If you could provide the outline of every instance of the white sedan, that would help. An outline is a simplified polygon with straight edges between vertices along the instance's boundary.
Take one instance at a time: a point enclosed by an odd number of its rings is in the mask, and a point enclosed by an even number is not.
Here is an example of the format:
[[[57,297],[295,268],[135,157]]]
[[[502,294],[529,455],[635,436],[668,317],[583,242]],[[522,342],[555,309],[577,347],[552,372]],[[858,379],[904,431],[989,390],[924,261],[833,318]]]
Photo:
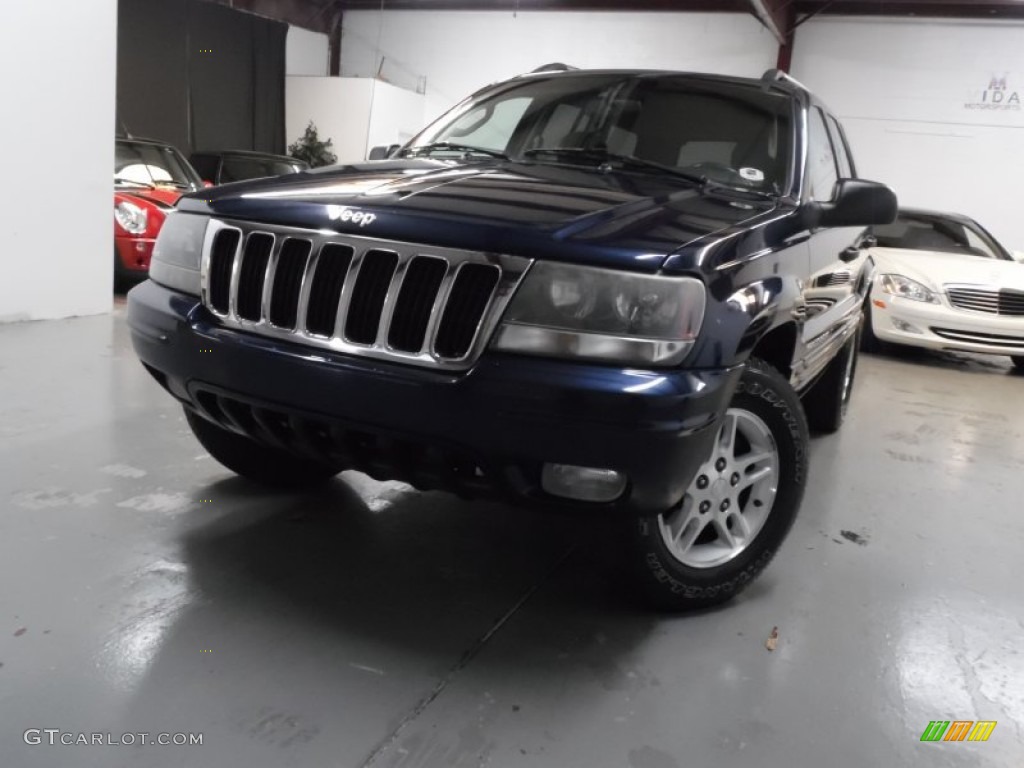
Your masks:
[[[875,227],[871,233],[877,242],[868,252],[875,265],[863,338],[865,350],[878,349],[880,341],[939,350],[954,350],[1010,356],[1018,369],[1024,369],[1024,262],[1024,254],[1011,254],[978,223],[964,216],[919,210],[902,209],[893,224]]]

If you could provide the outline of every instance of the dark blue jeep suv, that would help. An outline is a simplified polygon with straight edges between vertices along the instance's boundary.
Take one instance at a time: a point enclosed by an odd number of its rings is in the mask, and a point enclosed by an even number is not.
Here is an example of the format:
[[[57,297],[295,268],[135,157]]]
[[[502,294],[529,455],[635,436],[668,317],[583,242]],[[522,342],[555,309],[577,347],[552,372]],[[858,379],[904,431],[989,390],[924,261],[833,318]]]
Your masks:
[[[625,528],[620,542],[639,591],[656,604],[676,609],[729,599],[765,567],[792,525],[806,482],[808,428],[838,429],[849,402],[869,273],[864,228],[894,219],[896,196],[881,184],[858,180],[842,127],[802,85],[773,70],[760,79],[649,71],[544,71],[487,87],[461,103],[388,158],[216,188],[185,196],[160,232],[148,280],[128,296],[134,348],[148,370],[180,402],[200,443],[227,468],[260,483],[300,486],[324,481],[345,468],[469,496],[491,495],[585,515],[615,516]]]

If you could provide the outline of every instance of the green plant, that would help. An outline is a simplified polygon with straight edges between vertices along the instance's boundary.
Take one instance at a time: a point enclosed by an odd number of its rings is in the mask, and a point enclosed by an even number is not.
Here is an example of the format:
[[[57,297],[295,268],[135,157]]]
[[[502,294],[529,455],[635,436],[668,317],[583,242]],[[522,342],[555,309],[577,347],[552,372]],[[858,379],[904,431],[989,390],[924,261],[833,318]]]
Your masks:
[[[314,123],[310,121],[302,137],[297,141],[289,146],[288,151],[292,157],[305,161],[312,167],[318,167],[337,163],[337,157],[331,150],[332,140],[328,138],[325,142],[320,140]]]

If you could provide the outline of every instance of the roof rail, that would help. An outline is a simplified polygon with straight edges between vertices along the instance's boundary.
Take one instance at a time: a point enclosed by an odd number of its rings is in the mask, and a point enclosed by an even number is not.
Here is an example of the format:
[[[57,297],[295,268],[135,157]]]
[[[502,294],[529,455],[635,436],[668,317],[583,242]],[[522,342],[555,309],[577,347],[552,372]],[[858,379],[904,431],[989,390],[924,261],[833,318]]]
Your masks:
[[[806,91],[810,90],[805,85],[791,76],[787,73],[780,69],[769,69],[762,75],[761,79],[766,85],[775,82],[785,82],[802,90]]]
[[[557,62],[553,62],[537,68],[531,71],[531,74],[536,73],[566,71],[574,71],[579,68],[563,63]]]

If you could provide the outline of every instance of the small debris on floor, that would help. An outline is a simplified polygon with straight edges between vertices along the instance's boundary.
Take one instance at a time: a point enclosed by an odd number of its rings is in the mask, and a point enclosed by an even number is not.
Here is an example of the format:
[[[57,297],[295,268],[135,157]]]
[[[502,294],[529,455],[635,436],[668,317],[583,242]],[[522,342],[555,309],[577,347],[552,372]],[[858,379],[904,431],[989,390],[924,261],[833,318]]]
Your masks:
[[[520,711],[520,705],[515,704],[513,705],[512,706],[512,710],[513,712],[517,712]]]
[[[855,532],[847,530],[841,530],[840,535],[845,539],[861,546],[866,546],[868,542],[867,538],[864,536]]]
[[[26,633],[27,629],[26,627],[22,627],[18,629],[13,633],[13,637],[18,637]]]
[[[774,626],[768,638],[765,643],[765,646],[768,651],[773,651],[776,649],[778,641],[778,627]]]

